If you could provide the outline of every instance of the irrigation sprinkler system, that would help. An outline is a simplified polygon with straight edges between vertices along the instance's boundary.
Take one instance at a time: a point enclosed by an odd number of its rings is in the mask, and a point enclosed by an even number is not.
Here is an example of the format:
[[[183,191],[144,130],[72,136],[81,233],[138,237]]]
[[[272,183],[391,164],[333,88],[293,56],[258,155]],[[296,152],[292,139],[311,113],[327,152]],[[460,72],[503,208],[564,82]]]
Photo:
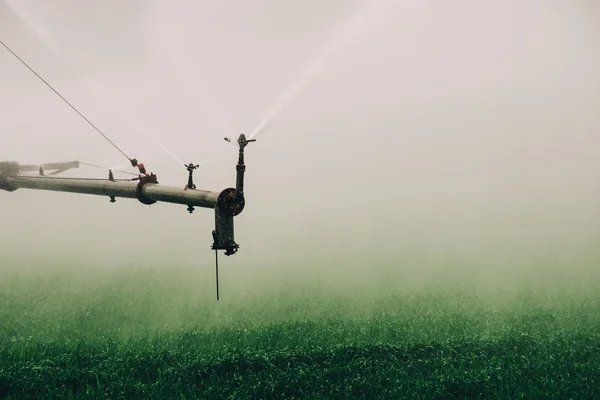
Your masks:
[[[55,176],[68,170],[78,168],[82,165],[101,167],[77,161],[63,162],[35,165],[24,165],[14,161],[0,161],[0,190],[11,192],[20,189],[30,189],[107,196],[112,204],[119,198],[137,199],[141,204],[150,205],[159,202],[187,205],[187,211],[192,214],[196,207],[213,209],[215,214],[215,227],[212,232],[213,242],[211,249],[215,251],[216,285],[217,300],[219,300],[219,274],[218,253],[221,249],[227,257],[236,253],[240,246],[235,242],[234,227],[234,218],[242,212],[245,206],[244,185],[244,175],[246,168],[244,160],[244,154],[246,146],[257,139],[248,139],[242,132],[237,140],[239,151],[238,161],[236,167],[237,174],[235,187],[229,187],[219,192],[197,189],[193,179],[193,173],[199,166],[192,163],[184,165],[188,173],[187,185],[180,187],[160,185],[157,177],[153,172],[148,173],[144,164],[135,159],[129,157],[102,132],[1,40],[2,45],[74,110],[113,146],[127,158],[131,166],[138,169],[138,173],[124,172],[136,176],[129,179],[115,179],[112,169],[106,170],[108,177],[104,179],[64,177]],[[225,138],[226,142],[231,142],[232,138]]]
[[[242,133],[237,140],[239,147],[236,182],[235,187],[230,187],[219,192],[197,189],[193,182],[193,171],[198,167],[192,164],[186,165],[189,172],[188,183],[183,187],[177,187],[160,185],[155,174],[146,172],[144,165],[132,159],[132,166],[138,167],[140,173],[133,179],[115,179],[112,170],[108,170],[108,179],[98,179],[59,177],[55,175],[79,167],[81,163],[77,161],[37,165],[23,165],[17,162],[0,162],[0,189],[11,192],[20,189],[32,189],[105,196],[113,203],[119,198],[137,199],[141,204],[148,205],[160,202],[188,205],[187,209],[191,214],[196,207],[213,209],[215,214],[215,228],[212,232],[213,242],[211,249],[215,251],[217,291],[217,300],[219,300],[218,273],[218,251],[223,249],[226,256],[234,255],[239,248],[234,235],[234,218],[244,210],[245,202],[243,188],[245,168],[244,157],[245,146],[257,139],[248,139]]]
[[[326,59],[333,53],[351,42],[345,35],[362,25],[362,17],[374,10],[379,2],[375,0],[366,0],[357,12],[334,29],[321,50],[303,72],[284,93],[275,106],[249,135],[241,134],[237,140],[239,152],[235,187],[229,187],[219,192],[197,189],[193,179],[193,173],[199,166],[192,163],[185,164],[160,144],[163,148],[185,168],[188,174],[187,186],[181,187],[172,187],[159,184],[157,176],[153,172],[147,173],[145,165],[130,157],[22,59],[6,44],[0,39],[0,44],[7,50],[82,118],[99,134],[126,158],[131,166],[138,169],[137,173],[119,171],[77,161],[37,165],[25,165],[12,161],[0,162],[0,190],[13,191],[20,189],[34,189],[104,196],[109,197],[111,203],[116,202],[116,198],[126,198],[135,199],[145,205],[163,202],[187,205],[188,213],[193,213],[196,207],[213,209],[215,213],[215,228],[212,232],[213,240],[212,248],[215,252],[217,301],[219,298],[219,273],[218,254],[221,249],[227,257],[234,254],[240,249],[234,238],[234,217],[240,214],[245,207],[244,184],[245,165],[244,160],[245,147],[250,143],[256,141],[255,137],[262,132],[282,110],[287,105],[296,98],[303,87],[307,85]],[[105,169],[108,179],[72,178],[55,176],[81,165],[85,165]],[[113,172],[127,173],[135,177],[128,179],[115,179]],[[44,36],[34,29],[38,35],[45,42]],[[231,138],[225,137],[226,142],[232,142]],[[16,17],[21,15],[15,11]]]

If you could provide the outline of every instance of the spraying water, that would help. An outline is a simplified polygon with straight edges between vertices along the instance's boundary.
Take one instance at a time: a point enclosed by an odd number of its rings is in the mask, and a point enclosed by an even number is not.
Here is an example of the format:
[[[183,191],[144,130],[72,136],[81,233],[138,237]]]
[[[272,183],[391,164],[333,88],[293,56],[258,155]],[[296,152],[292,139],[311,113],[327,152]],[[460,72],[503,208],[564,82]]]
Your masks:
[[[146,136],[175,160],[180,164],[184,165],[180,158],[179,158],[155,137],[152,135],[145,129],[134,119],[122,113],[119,114],[123,117],[139,132]],[[105,104],[119,104],[113,96],[108,97],[108,93],[102,90],[94,81],[83,75],[82,80],[90,90],[94,92],[99,97],[103,98]],[[119,112],[115,107],[111,108],[115,112]],[[125,109],[123,106],[118,108],[121,110]]]
[[[185,24],[180,23],[178,14],[172,14],[175,9],[172,4],[168,3],[155,2],[153,6],[156,18],[146,18],[147,29],[151,39],[154,59],[154,63],[161,67],[164,74],[175,83],[186,89],[194,96],[189,106],[193,108],[195,114],[199,108],[206,116],[210,117],[210,122],[224,134],[229,136],[237,131],[232,128],[230,121],[217,105],[215,99],[210,96],[210,92],[200,66],[194,64],[190,56],[197,52],[197,49],[191,49],[188,39],[194,37],[194,33],[186,31]],[[197,45],[195,41],[191,45]]]
[[[187,68],[187,63],[183,60],[174,56],[164,57],[164,53],[161,57],[156,57],[157,63],[162,67],[168,77],[195,94],[208,92],[208,90],[201,80]],[[214,101],[209,100],[208,96],[197,96],[192,106],[194,110],[200,109],[205,111],[209,116],[214,125],[224,134],[229,135],[234,131],[229,123],[228,119],[223,114],[215,105]]]
[[[124,109],[124,107],[115,108],[110,105],[118,101],[112,96],[107,99],[108,95],[106,92],[101,90],[99,86],[90,78],[82,74],[77,74],[73,73],[72,68],[70,68],[73,76],[79,79],[89,91],[93,92],[98,97],[103,98],[105,105],[111,106],[111,111],[117,113],[127,121],[134,129],[143,134],[161,148],[176,161],[183,166],[184,164],[178,157],[163,144],[146,130],[141,127],[140,124],[129,115],[119,111]],[[32,31],[40,38],[44,45],[56,55],[60,55],[59,48],[55,41],[50,39],[50,35],[43,31],[33,23],[31,18],[8,1],[4,0],[6,4],[19,19]]]
[[[255,138],[258,134],[262,133],[283,110],[287,106],[297,98],[303,88],[307,86],[317,73],[322,69],[325,62],[330,57],[341,51],[351,43],[351,39],[355,33],[361,29],[366,18],[382,2],[379,0],[367,0],[358,10],[340,24],[333,29],[328,39],[312,61],[307,66],[302,73],[284,93],[278,100],[276,104],[265,116],[249,136],[250,139]]]
[[[303,88],[307,86],[318,72],[322,69],[326,61],[332,56],[338,53],[352,43],[352,39],[357,32],[359,32],[368,16],[381,4],[381,0],[367,0],[355,12],[332,29],[328,39],[317,54],[315,58],[310,62],[299,77],[292,83],[278,100],[275,106],[268,112],[255,129],[251,133],[248,138],[253,139],[259,134],[266,130],[275,118],[291,103],[297,98]],[[204,166],[216,160],[225,153],[219,152],[199,165]],[[229,148],[238,146],[237,142],[230,137],[225,137],[226,141],[230,143]]]

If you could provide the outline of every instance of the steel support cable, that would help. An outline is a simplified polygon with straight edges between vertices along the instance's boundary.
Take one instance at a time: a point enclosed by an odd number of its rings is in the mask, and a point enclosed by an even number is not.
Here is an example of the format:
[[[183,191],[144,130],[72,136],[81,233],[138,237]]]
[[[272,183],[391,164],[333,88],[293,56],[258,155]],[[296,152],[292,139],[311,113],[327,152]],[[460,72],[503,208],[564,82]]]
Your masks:
[[[58,96],[68,105],[79,115],[95,130],[115,148],[133,164],[132,159],[126,155],[126,153],[122,150],[113,142],[98,128],[87,118],[74,106],[45,80],[31,67],[20,57],[7,45],[0,39],[0,43],[15,57],[24,65],[35,75],[49,88]]]
[[[110,170],[112,169],[93,164],[79,161],[78,160],[79,164],[96,168],[104,170]],[[137,176],[139,174],[126,171],[118,170],[113,170],[112,171],[116,172],[130,175]]]

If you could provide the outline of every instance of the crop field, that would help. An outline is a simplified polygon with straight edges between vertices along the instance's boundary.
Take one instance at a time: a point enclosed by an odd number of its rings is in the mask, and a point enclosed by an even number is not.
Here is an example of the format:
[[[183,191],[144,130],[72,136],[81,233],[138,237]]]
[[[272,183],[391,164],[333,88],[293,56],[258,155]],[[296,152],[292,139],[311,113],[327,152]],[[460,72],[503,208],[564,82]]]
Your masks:
[[[354,277],[340,283],[299,274],[260,286],[225,279],[221,302],[215,302],[213,282],[199,282],[198,270],[172,267],[125,267],[102,270],[76,266],[20,266],[4,264],[0,270],[0,399],[99,398],[157,399],[280,398],[385,398],[446,399],[451,398],[512,399],[591,399],[600,397],[600,288],[597,276],[572,272],[548,272],[543,266],[530,273],[480,284],[475,277],[452,280],[442,274],[418,285],[401,281],[400,274],[371,280]]]

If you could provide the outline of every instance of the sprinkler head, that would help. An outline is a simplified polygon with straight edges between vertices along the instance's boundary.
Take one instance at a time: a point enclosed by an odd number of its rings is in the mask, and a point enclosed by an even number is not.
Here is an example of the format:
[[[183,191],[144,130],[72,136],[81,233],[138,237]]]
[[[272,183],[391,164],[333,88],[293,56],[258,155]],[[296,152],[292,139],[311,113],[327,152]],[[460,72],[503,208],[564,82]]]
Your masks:
[[[242,132],[239,137],[237,141],[241,149],[245,148],[245,146],[249,143],[254,142],[257,140],[255,139],[247,139],[245,135]]]

